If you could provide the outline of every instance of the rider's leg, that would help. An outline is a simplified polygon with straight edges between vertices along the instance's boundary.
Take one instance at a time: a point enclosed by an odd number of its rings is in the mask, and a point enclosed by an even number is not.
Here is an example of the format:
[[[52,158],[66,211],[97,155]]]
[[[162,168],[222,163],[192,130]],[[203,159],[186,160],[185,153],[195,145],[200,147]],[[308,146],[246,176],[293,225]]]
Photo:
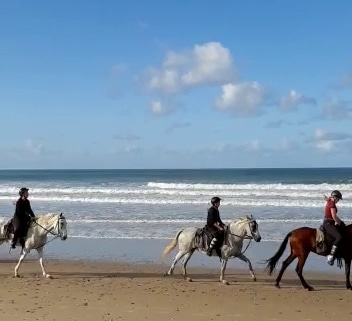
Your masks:
[[[12,244],[11,246],[14,250],[16,247],[16,245],[19,238],[21,237],[22,233],[22,226],[21,222],[19,218],[15,217],[13,221],[14,231],[14,235],[12,240]]]
[[[213,237],[210,244],[208,249],[207,251],[207,255],[210,256],[211,256],[213,248],[214,248],[217,243],[219,236],[219,235],[218,231],[214,231],[216,232],[212,233]]]
[[[29,223],[27,222],[23,222],[23,225],[21,229],[20,241],[20,245],[22,246],[23,249],[25,246],[25,241],[28,231],[29,227]]]
[[[336,226],[332,224],[326,224],[324,227],[329,234],[335,238],[333,239],[335,239],[330,253],[327,258],[327,262],[329,265],[333,265],[335,260],[336,252],[340,243],[342,238],[341,234]]]

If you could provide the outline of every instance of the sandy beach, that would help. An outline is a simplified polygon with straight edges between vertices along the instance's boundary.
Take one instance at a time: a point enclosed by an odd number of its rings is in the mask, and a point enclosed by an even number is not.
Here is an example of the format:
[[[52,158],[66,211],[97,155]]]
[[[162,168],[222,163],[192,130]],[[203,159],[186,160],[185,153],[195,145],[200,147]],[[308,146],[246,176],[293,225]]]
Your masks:
[[[12,274],[15,264],[15,260],[3,260],[0,264],[1,290],[0,309],[1,320],[83,320],[87,321],[110,320],[236,320],[347,320],[351,320],[352,314],[351,306],[352,300],[352,293],[344,288],[343,270],[337,274],[305,272],[306,278],[315,288],[314,293],[303,290],[295,274],[291,270],[286,274],[280,290],[273,287],[273,277],[266,276],[262,269],[257,269],[257,283],[251,280],[246,270],[228,269],[227,279],[231,283],[225,286],[218,281],[218,270],[193,267],[188,270],[194,282],[186,282],[180,275],[180,270],[176,269],[176,274],[170,278],[161,276],[168,266],[152,264],[135,264],[121,263],[48,260],[47,269],[54,279],[42,279],[38,262],[30,260],[25,262],[21,270],[21,278],[13,278]]]

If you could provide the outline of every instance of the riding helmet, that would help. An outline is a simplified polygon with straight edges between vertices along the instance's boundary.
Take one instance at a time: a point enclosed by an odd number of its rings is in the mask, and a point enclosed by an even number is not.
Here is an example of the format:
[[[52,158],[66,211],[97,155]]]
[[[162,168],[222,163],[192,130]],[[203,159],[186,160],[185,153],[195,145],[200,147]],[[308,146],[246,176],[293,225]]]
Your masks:
[[[335,191],[332,191],[331,195],[332,197],[336,197],[336,198],[341,200],[343,199],[342,196],[341,192],[337,190],[333,190]]]
[[[217,197],[213,197],[211,200],[211,204],[213,204],[213,205],[221,201],[221,198],[220,198],[216,196]]]
[[[22,196],[25,192],[29,191],[29,189],[25,187],[22,187],[19,191],[19,195]]]

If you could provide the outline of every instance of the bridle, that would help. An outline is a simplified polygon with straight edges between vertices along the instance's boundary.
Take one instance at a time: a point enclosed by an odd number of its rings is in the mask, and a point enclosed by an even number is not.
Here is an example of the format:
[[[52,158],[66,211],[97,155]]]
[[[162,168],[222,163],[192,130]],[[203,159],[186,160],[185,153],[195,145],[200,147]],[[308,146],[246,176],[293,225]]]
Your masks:
[[[65,220],[65,217],[61,215],[60,214],[55,225],[53,229],[48,229],[38,223],[36,219],[34,219],[31,223],[36,225],[40,227],[49,233],[54,236],[54,238],[48,241],[36,248],[36,249],[40,248],[56,239],[56,238],[60,237],[61,233],[60,228],[61,224],[60,223],[61,220]],[[54,232],[57,230],[59,232]]]
[[[227,236],[230,235],[237,237],[244,239],[242,240],[248,239],[249,241],[245,249],[240,253],[234,256],[236,257],[241,255],[245,253],[254,238],[254,233],[251,226],[251,223],[255,222],[256,223],[255,221],[251,219],[247,224],[248,224],[251,235],[244,235],[244,236],[233,233],[230,231],[230,227],[228,223],[228,225],[226,225],[225,234],[225,240]]]

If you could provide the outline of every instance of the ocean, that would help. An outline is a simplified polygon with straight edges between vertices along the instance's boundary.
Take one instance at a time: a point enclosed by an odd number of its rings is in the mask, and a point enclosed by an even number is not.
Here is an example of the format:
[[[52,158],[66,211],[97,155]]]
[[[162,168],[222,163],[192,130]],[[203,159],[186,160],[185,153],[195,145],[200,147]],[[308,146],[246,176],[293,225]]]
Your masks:
[[[189,170],[0,170],[0,220],[8,220],[13,214],[19,188],[26,185],[30,190],[30,198],[33,210],[38,215],[50,212],[63,212],[68,220],[69,237],[95,239],[171,239],[181,227],[192,226],[201,227],[205,224],[210,197],[217,195],[224,199],[220,208],[221,218],[226,222],[247,214],[252,214],[257,220],[263,241],[281,241],[289,230],[301,226],[318,227],[322,221],[324,205],[323,193],[328,194],[334,189],[339,189],[343,194],[344,200],[338,204],[340,216],[348,223],[352,220],[351,210],[352,206],[352,168],[329,168],[307,169],[211,169]]]

